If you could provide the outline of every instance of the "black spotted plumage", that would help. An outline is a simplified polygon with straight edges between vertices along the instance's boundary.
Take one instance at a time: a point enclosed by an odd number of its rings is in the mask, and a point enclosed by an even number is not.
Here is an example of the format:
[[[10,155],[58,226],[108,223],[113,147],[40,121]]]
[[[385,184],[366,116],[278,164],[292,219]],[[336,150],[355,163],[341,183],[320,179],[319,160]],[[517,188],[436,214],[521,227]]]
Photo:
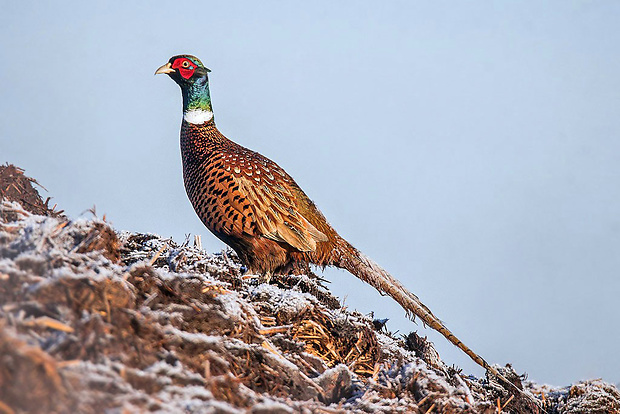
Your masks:
[[[252,271],[260,273],[273,273],[295,271],[307,266],[295,266],[296,261],[311,261],[326,265],[331,263],[328,250],[317,248],[317,243],[337,240],[337,235],[316,207],[287,173],[271,160],[228,139],[220,133],[212,122],[204,125],[196,125],[183,121],[181,129],[181,148],[185,186],[188,196],[198,215],[205,225],[218,237],[233,248]]]

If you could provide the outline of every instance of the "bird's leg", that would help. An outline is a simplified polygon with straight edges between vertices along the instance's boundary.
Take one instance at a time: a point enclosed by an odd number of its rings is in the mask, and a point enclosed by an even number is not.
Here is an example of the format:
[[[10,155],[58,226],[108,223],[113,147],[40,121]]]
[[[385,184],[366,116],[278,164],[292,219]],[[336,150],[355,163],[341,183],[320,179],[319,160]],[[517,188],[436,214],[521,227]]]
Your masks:
[[[258,276],[260,277],[258,279],[259,284],[260,284],[264,283],[269,284],[271,279],[273,275],[273,272],[269,271],[268,271]]]

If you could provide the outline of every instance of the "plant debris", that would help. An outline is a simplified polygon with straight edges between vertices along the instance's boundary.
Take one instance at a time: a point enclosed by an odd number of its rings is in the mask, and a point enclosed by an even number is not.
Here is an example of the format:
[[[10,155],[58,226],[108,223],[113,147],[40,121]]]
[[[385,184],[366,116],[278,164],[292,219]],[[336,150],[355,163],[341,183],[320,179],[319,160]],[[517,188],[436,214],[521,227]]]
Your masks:
[[[70,412],[263,413],[463,413],[536,412],[537,408],[511,394],[491,378],[474,378],[444,365],[431,343],[413,333],[397,339],[369,317],[344,308],[316,278],[304,276],[275,277],[273,285],[257,284],[257,278],[243,274],[243,268],[232,251],[211,255],[196,247],[154,235],[115,231],[106,221],[100,218],[69,220],[40,200],[22,199],[32,181],[20,169],[0,166],[0,182],[6,190],[6,176],[21,180],[17,192],[4,191],[0,211],[0,413]],[[588,381],[557,389],[524,381],[509,366],[498,369],[539,399],[549,413],[587,413],[620,412],[620,395],[615,387],[600,381]],[[10,176],[2,168],[13,168]]]
[[[25,176],[23,169],[7,163],[6,165],[0,165],[0,202],[6,199],[19,203],[23,209],[31,213],[41,215],[57,217],[62,217],[63,211],[55,211],[56,206],[49,208],[49,196],[44,202],[38,192],[32,184],[42,187],[35,179]],[[0,216],[0,219],[7,221],[12,221],[17,219],[16,213],[9,210],[1,212],[7,216]]]

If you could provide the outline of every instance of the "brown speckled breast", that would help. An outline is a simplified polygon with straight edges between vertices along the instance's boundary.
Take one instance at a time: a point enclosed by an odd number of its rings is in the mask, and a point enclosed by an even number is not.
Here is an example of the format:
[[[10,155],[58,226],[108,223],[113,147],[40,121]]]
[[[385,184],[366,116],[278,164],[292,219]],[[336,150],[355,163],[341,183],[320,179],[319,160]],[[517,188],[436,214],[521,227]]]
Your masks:
[[[289,271],[296,260],[310,261],[327,260],[331,251],[326,242],[338,236],[313,203],[286,172],[271,160],[228,139],[219,132],[213,123],[194,125],[184,121],[181,130],[181,147],[185,187],[189,198],[200,219],[215,235],[235,250],[251,271],[266,273]],[[330,263],[316,263],[323,266]]]

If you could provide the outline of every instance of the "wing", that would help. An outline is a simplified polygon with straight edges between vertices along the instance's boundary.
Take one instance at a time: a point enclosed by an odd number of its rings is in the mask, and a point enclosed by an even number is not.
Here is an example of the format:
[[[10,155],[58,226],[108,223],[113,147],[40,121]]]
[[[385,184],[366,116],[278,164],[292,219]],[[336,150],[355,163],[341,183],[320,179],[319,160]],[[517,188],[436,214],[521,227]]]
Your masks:
[[[228,190],[225,198],[222,203],[229,204],[232,209],[228,216],[237,217],[233,222],[233,226],[223,228],[224,232],[240,231],[253,235],[259,235],[278,242],[286,243],[300,251],[315,251],[317,242],[329,240],[326,236],[312,225],[300,212],[299,203],[306,200],[299,200],[294,196],[296,184],[288,174],[276,164],[257,153],[243,148],[244,154],[238,154],[237,157],[227,159],[231,181],[228,181]]]

